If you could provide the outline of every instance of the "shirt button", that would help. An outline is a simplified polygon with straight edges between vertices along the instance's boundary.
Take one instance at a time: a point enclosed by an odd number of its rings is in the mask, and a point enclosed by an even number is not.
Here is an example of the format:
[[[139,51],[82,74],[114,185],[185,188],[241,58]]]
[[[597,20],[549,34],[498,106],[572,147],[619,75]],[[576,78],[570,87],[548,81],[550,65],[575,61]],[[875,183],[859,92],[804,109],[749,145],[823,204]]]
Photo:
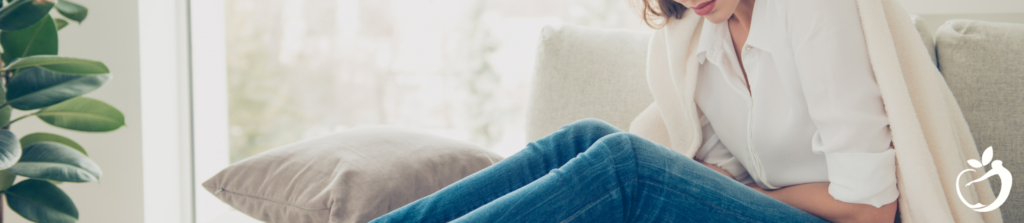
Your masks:
[[[752,49],[752,47],[750,46],[748,46],[744,48],[746,49],[744,50],[748,51]]]

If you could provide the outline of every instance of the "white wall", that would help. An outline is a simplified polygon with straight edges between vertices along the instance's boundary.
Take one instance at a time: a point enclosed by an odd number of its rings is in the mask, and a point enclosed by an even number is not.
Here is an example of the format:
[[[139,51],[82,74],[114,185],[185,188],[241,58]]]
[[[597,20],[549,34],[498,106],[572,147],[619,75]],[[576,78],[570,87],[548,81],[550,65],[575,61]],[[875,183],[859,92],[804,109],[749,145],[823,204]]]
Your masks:
[[[192,0],[190,6],[191,26],[190,24],[192,59],[192,87],[193,129],[194,171],[195,223],[215,223],[224,222],[225,215],[238,214],[200,185],[229,165],[227,77],[225,26],[225,11],[224,0]]]
[[[140,49],[141,88],[143,184],[144,216],[145,222],[175,223],[192,222],[192,188],[190,136],[190,95],[188,91],[189,75],[187,2],[172,0],[140,0],[138,9]]]
[[[66,136],[80,143],[88,152],[90,156],[102,169],[103,175],[99,182],[81,183],[64,183],[59,185],[74,201],[80,213],[80,222],[143,222],[143,205],[142,130],[140,100],[140,65],[138,7],[136,0],[75,0],[89,8],[89,15],[81,25],[71,24],[59,32],[60,55],[80,57],[103,61],[110,69],[113,77],[106,85],[86,96],[99,99],[116,107],[124,113],[127,127],[108,133],[97,134],[68,131],[49,126],[35,118],[29,118],[13,125],[12,130],[19,136],[38,131],[52,132]],[[23,218],[11,211],[4,201],[4,222],[26,222]]]

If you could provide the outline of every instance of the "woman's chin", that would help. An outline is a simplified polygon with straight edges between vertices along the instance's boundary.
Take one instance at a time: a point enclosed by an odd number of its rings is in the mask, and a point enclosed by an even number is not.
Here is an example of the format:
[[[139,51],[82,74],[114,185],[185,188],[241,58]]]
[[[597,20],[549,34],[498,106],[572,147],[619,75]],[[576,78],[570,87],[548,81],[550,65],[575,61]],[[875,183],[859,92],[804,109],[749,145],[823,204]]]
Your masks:
[[[728,20],[730,16],[726,16],[716,15],[713,11],[713,13],[706,15],[704,17],[707,21],[715,24],[719,24]]]

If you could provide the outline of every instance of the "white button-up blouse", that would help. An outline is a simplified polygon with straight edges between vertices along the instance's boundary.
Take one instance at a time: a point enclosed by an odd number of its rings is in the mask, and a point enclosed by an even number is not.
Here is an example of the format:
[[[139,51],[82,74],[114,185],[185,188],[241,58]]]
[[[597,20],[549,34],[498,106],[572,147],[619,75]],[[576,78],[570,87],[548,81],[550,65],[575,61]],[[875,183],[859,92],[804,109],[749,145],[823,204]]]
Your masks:
[[[716,24],[704,21],[696,56],[700,63],[695,100],[701,113],[704,141],[695,158],[722,167],[743,183],[756,182],[761,188],[772,189],[811,182],[830,182],[829,192],[836,200],[879,206],[893,202],[898,196],[895,173],[895,152],[891,145],[891,135],[879,90],[869,63],[868,53],[855,1],[774,1],[755,1],[749,35],[742,51],[742,65],[750,81],[745,80],[734,47],[727,22]]]

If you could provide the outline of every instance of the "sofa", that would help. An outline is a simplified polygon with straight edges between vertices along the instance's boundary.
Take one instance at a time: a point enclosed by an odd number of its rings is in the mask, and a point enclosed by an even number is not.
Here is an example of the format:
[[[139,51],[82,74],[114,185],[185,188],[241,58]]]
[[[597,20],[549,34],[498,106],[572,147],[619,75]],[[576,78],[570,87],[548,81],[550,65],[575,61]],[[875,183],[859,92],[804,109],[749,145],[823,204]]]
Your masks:
[[[651,32],[599,29],[564,25],[544,27],[539,45],[533,87],[527,109],[527,141],[534,141],[555,131],[561,126],[583,118],[599,118],[624,130],[628,129],[630,122],[654,100],[647,86],[646,65],[647,45]],[[1004,166],[1013,173],[1024,173],[1024,24],[999,23],[969,20],[950,20],[934,32],[930,31],[924,20],[917,16],[911,16],[930,54],[956,98],[969,125],[979,152],[990,146],[994,147],[994,159],[1003,160]],[[999,208],[1005,222],[1024,222],[1024,182],[1014,182],[1008,201]],[[999,179],[990,178],[994,193],[1000,192]]]

